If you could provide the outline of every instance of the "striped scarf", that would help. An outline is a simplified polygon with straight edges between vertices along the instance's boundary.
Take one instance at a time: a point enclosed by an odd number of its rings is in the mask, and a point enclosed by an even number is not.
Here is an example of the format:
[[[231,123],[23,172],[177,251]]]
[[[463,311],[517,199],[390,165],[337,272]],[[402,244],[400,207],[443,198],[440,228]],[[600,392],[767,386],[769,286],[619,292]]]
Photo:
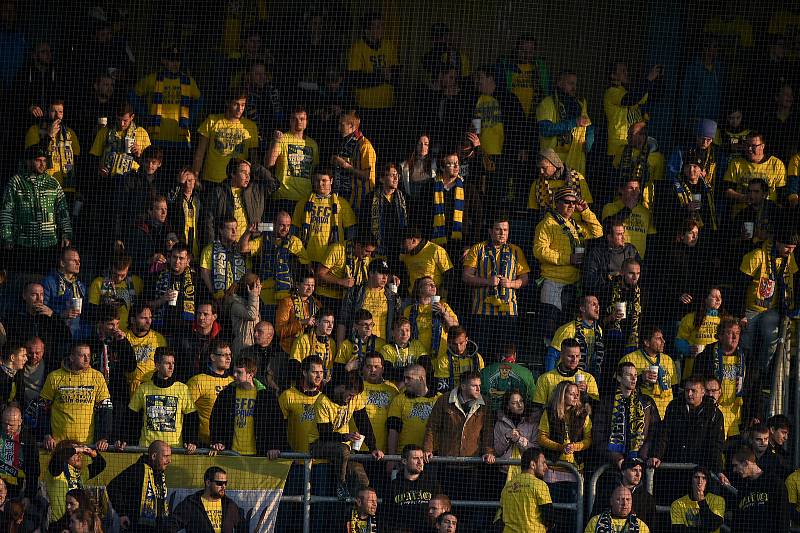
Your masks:
[[[293,280],[291,268],[291,253],[288,247],[290,241],[290,237],[273,239],[273,233],[264,235],[264,244],[261,257],[259,276],[263,282],[272,278],[275,282],[274,291],[275,293],[291,291],[293,285]]]
[[[159,131],[163,114],[164,84],[164,79],[180,79],[180,100],[179,104],[180,108],[178,126],[183,132],[188,132],[190,126],[189,121],[189,109],[191,98],[191,79],[186,73],[174,73],[165,71],[161,71],[156,76],[154,89],[151,101],[151,114],[149,118],[148,125],[155,134]]]
[[[229,249],[219,241],[215,241],[212,246],[211,263],[211,276],[212,286],[214,293],[224,292],[234,283],[238,282],[243,278],[246,272],[246,266],[244,258],[238,251]],[[228,274],[230,266],[230,276]]]
[[[600,374],[604,357],[604,346],[602,330],[597,320],[591,325],[586,324],[581,318],[577,318],[575,322],[575,340],[579,343],[581,352],[581,359],[579,366],[595,376],[601,375]],[[594,333],[594,341],[593,352],[590,353],[588,344],[585,333],[587,329],[592,329]]]
[[[642,356],[647,362],[649,366],[659,366],[657,382],[660,391],[668,391],[671,387],[671,383],[667,382],[665,370],[661,365],[661,353],[656,354],[655,359],[652,359],[644,349],[640,349],[639,351]]]
[[[598,516],[598,520],[593,533],[616,533],[618,530],[614,528],[610,509],[606,510]],[[634,512],[631,512],[626,519],[626,523],[623,529],[624,533],[640,533],[639,519]]]
[[[568,238],[570,242],[572,252],[574,253],[576,247],[580,246],[584,240],[585,235],[581,226],[574,222],[572,218],[566,219],[553,209],[549,209],[549,213],[559,225],[562,231]]]
[[[493,276],[502,276],[509,279],[514,279],[515,263],[510,246],[506,243],[501,245],[499,252],[495,253],[495,248],[493,243],[489,240],[484,247],[488,264],[488,269],[487,274],[490,279]],[[509,302],[511,295],[511,289],[499,286],[487,288],[487,296],[484,300],[485,303],[498,307],[500,311],[509,312]]]
[[[443,180],[437,178],[434,182],[433,231],[431,240],[440,245],[444,245],[449,241],[446,232],[445,191]],[[454,202],[452,218],[452,228],[449,240],[459,241],[462,240],[462,227],[465,201],[464,188],[464,182],[460,176],[454,180],[454,186],[451,190],[454,196]]]
[[[191,273],[187,268],[183,275],[183,287],[180,286],[180,275],[175,275],[170,269],[165,269],[160,272],[155,284],[155,297],[159,298],[165,294],[168,290],[178,290],[182,295],[182,307],[181,318],[185,321],[190,322],[194,321],[195,315],[195,290]],[[164,315],[168,306],[163,305],[154,311],[153,316],[153,327],[162,327],[164,323]],[[177,299],[181,302],[181,294]]]
[[[351,205],[355,208],[359,208],[361,198],[366,196],[373,187],[368,177],[364,182],[365,189],[360,195],[357,189],[362,179],[340,167],[334,168],[334,189],[336,193],[343,197],[347,198]],[[344,139],[336,155],[342,158],[356,168],[360,169],[360,163],[358,159],[358,151],[364,137],[360,130],[356,130],[354,133]]]
[[[384,239],[384,232],[387,231],[392,233],[397,231],[406,227],[406,218],[407,212],[405,195],[397,189],[392,195],[391,200],[386,200],[383,192],[376,191],[372,198],[370,206],[370,224],[372,236],[377,240],[378,248],[382,250],[382,247],[388,239]],[[383,223],[384,214],[387,204],[393,208],[399,224],[399,228],[386,227]]]
[[[645,412],[636,389],[627,398],[623,396],[621,391],[618,387],[615,393],[611,416],[611,430],[607,447],[610,452],[623,454],[627,458],[638,457],[638,452],[644,443],[645,437]]]
[[[626,320],[629,319],[630,332],[627,339],[627,346],[631,347],[635,347],[639,345],[639,324],[642,310],[641,299],[641,287],[637,284],[633,289],[626,286],[622,276],[618,276],[618,278],[612,287],[611,301],[608,308],[608,313],[612,315],[615,313],[615,305],[619,302],[626,302]],[[622,327],[621,321],[616,320],[612,322],[613,329],[622,332]],[[633,293],[626,297],[625,293],[629,291]]]
[[[356,286],[366,283],[368,279],[368,265],[370,261],[370,257],[361,258],[357,257],[354,251],[354,244],[352,240],[348,240],[345,245],[345,278],[353,278]]]
[[[298,322],[307,319],[316,315],[319,307],[316,299],[312,295],[304,302],[301,297],[295,294],[291,298],[293,313],[295,318]]]
[[[113,280],[110,273],[103,277],[99,291],[100,293],[100,303],[117,307],[123,304],[126,308],[130,308],[133,298],[136,296],[134,287],[130,275],[125,278],[126,286],[125,290],[118,290],[117,285]]]
[[[315,199],[322,200],[330,198],[331,210],[331,217],[329,222],[330,226],[330,231],[328,239],[328,244],[340,242],[340,238],[338,220],[338,207],[339,198],[337,194],[333,193],[328,196],[312,193],[305,205],[304,210],[304,219],[300,237],[304,245],[307,246],[311,235],[311,230],[312,216],[314,209]]]
[[[673,180],[673,186],[681,207],[688,208],[692,199],[692,193],[687,183],[676,175]],[[710,187],[704,179],[700,179],[698,183],[700,184],[703,191],[703,200],[708,206],[711,229],[717,230],[715,207],[712,191]],[[702,219],[698,221],[701,228],[704,226]]]
[[[364,358],[369,354],[375,352],[375,348],[377,337],[373,334],[365,340],[362,339],[355,334],[351,340],[353,347],[353,353],[361,364],[363,367]]]
[[[638,157],[634,157],[633,152],[634,148],[631,144],[626,144],[622,153],[619,168],[620,176],[624,178],[634,178],[638,180],[642,189],[646,187],[650,180],[650,175],[648,162],[650,151],[650,144],[646,142],[644,148],[641,149]]]
[[[433,311],[431,307],[431,357],[438,356],[443,330],[443,323],[440,314]],[[420,303],[416,303],[411,306],[409,316],[409,320],[411,324],[412,334],[411,338],[415,340],[419,340],[419,330],[418,321],[420,314]]]
[[[137,126],[132,122],[122,136],[118,136],[116,128],[107,128],[106,135],[105,151],[103,155],[103,166],[115,171],[115,162],[119,157],[120,163],[116,166],[123,170],[130,169],[132,164],[135,160],[132,154],[126,153],[125,140],[129,138],[132,142],[136,142],[136,136]]]
[[[537,208],[541,210],[554,208],[553,193],[549,183],[552,181],[559,180],[563,178],[564,182],[563,186],[572,189],[575,193],[578,201],[583,201],[580,185],[580,175],[577,171],[569,169],[565,168],[552,177],[540,177],[537,182],[535,191],[537,204]]]

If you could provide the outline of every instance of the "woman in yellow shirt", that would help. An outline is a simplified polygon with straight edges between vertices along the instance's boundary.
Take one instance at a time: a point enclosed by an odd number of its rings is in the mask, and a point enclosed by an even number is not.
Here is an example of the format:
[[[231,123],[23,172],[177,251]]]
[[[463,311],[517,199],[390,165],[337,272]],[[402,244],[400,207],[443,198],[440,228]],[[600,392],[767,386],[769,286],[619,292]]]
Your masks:
[[[674,343],[674,351],[683,361],[682,378],[687,378],[693,374],[695,357],[704,351],[707,346],[717,341],[716,334],[720,321],[720,317],[726,314],[722,307],[723,300],[720,289],[712,286],[705,299],[698,301],[695,310],[683,316],[679,324],[677,336]]]
[[[592,426],[589,415],[581,400],[581,394],[577,384],[571,381],[563,381],[556,386],[540,420],[538,442],[550,461],[563,461],[573,464],[581,472],[583,468],[583,452],[591,446],[592,438],[591,434]],[[551,487],[555,498],[559,493],[556,487],[571,488],[561,484],[575,484],[575,479],[568,471],[555,467],[548,470],[545,480]]]

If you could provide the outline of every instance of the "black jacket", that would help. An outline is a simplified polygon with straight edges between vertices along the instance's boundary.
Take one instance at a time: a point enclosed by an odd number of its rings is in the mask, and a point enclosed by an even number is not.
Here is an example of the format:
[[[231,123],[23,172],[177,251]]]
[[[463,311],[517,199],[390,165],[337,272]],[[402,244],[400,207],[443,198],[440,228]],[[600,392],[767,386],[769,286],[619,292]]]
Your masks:
[[[188,496],[178,504],[169,520],[168,532],[174,533],[183,529],[192,533],[213,533],[214,530],[208,518],[200,497],[205,492],[201,490]],[[249,533],[249,522],[242,509],[230,498],[222,496],[222,533]]]
[[[694,463],[703,466],[715,473],[721,472],[724,437],[724,425],[723,416],[711,397],[704,397],[700,406],[694,410],[690,410],[683,397],[673,399],[667,407],[664,419],[660,427],[658,442],[652,455],[670,463]]]
[[[4,476],[17,477],[18,481],[16,485],[7,483],[8,491],[8,496],[10,499],[22,496],[32,499],[38,492],[38,482],[40,471],[39,451],[35,440],[27,428],[23,426],[20,432],[21,458],[21,464],[18,469],[8,466],[3,468]],[[23,472],[25,477],[21,479],[19,477],[19,471]],[[15,474],[10,470],[16,470]]]
[[[152,527],[138,524],[139,519],[142,490],[145,479],[145,466],[148,462],[148,455],[142,455],[137,462],[128,467],[107,484],[107,493],[114,509],[121,516],[126,516],[130,519],[131,525],[128,531],[132,533],[154,533],[162,530],[163,526],[167,524],[169,519],[165,511],[168,505],[168,500],[159,501],[157,505],[163,505],[162,512],[163,517],[159,522],[156,527]],[[154,476],[159,476],[164,474],[154,470]]]
[[[282,414],[275,394],[270,389],[262,389],[257,391],[253,415],[257,455],[266,457],[268,450],[275,449],[289,451],[286,422]],[[236,415],[236,384],[231,382],[218,396],[211,413],[210,422],[210,433],[212,443],[222,443],[228,451],[232,448],[234,433],[234,426]]]
[[[6,329],[9,344],[23,344],[33,337],[39,337],[45,345],[44,365],[47,373],[60,367],[63,359],[67,354],[71,340],[71,332],[64,322],[54,314],[50,316],[40,314],[32,315],[23,310],[9,316],[3,322]]]
[[[622,262],[628,258],[635,258],[640,259],[638,252],[632,244],[627,243],[620,249],[612,249],[604,236],[590,241],[584,260],[582,280],[583,284],[583,293],[589,295],[595,295],[598,299],[603,310],[608,306],[611,295],[612,280],[621,270]]]
[[[602,462],[615,461],[623,457],[619,453],[608,451],[608,445],[610,436],[615,392],[607,395],[604,400],[599,403],[593,415],[593,443],[592,448]],[[654,399],[638,390],[636,392],[644,410],[644,429],[645,437],[643,443],[638,451],[638,456],[644,460],[648,459],[652,454],[661,420]]]
[[[387,496],[384,499],[383,509],[385,516],[383,523],[387,524],[387,531],[391,532],[410,531],[417,533],[424,533],[428,527],[427,518],[428,503],[433,497],[441,492],[439,483],[431,478],[426,471],[415,481],[406,480],[402,470],[397,473],[397,477],[390,482]]]
[[[126,375],[136,369],[137,363],[133,349],[126,337],[119,339],[112,339],[107,346],[109,365],[108,387],[113,407],[117,413],[125,413],[130,399],[130,389],[127,382]],[[96,334],[88,342],[91,349],[91,367],[103,373],[102,357],[107,345]]]

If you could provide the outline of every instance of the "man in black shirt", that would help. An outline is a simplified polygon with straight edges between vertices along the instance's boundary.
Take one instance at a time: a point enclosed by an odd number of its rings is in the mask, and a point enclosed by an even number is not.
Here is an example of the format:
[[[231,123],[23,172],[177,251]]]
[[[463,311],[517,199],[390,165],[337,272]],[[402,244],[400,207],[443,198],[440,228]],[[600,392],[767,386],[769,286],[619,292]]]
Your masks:
[[[733,520],[731,528],[732,533],[748,533],[754,531],[784,532],[789,530],[789,506],[787,490],[782,480],[764,471],[758,466],[753,450],[748,447],[742,447],[732,457],[732,466],[734,473],[741,477],[741,481],[737,483],[737,495],[736,504],[733,510]]]
[[[403,470],[395,472],[396,476],[390,483],[388,494],[385,500],[386,518],[384,522],[388,525],[389,531],[399,533],[424,533],[428,526],[426,517],[430,500],[439,492],[439,485],[424,472],[425,461],[423,448],[415,444],[408,444],[403,448],[402,455]]]

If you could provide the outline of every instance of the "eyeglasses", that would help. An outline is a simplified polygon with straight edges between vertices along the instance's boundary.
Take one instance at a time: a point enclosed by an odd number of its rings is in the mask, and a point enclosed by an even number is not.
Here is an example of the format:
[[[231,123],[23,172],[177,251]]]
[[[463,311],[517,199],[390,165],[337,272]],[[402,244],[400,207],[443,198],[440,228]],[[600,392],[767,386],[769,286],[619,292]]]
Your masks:
[[[216,485],[220,487],[223,487],[227,485],[228,481],[226,480],[212,480],[212,482]]]
[[[447,162],[443,165],[446,167],[459,167],[461,163],[457,162]]]
[[[749,144],[747,145],[747,149],[753,151],[757,149],[759,147],[764,146],[764,143],[759,143],[757,144]]]
[[[716,393],[721,391],[722,390],[717,388],[711,389],[707,388],[706,390],[705,388],[705,392],[709,394],[712,393]]]

